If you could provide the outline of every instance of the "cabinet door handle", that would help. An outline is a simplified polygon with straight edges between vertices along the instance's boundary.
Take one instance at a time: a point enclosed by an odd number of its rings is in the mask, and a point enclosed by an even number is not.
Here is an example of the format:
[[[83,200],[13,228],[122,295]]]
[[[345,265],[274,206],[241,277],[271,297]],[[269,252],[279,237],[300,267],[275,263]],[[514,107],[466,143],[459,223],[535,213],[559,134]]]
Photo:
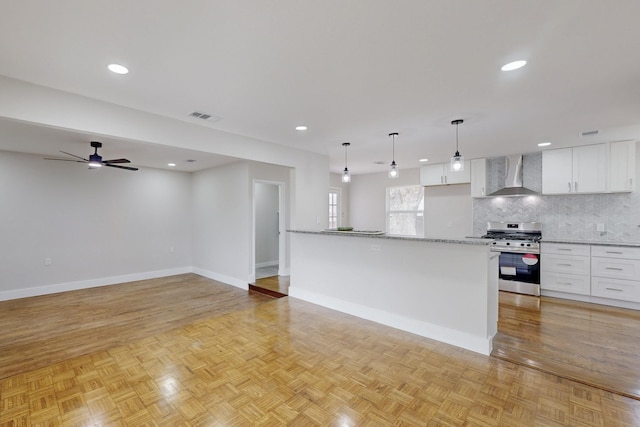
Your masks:
[[[606,251],[607,254],[623,254],[623,252],[617,251]]]
[[[570,286],[573,284],[569,282],[557,282],[558,285],[563,285]]]
[[[570,267],[573,265],[571,264],[563,263],[559,263],[556,265],[562,266],[566,266]]]
[[[572,187],[571,182],[568,182],[568,191],[570,192],[572,191]]]
[[[448,182],[448,178],[445,174],[444,180],[445,184]]]
[[[574,184],[574,192],[578,192],[578,185],[577,180]]]
[[[612,291],[623,292],[623,290],[622,289],[612,288],[607,287],[606,290]]]
[[[483,186],[482,189],[481,193],[484,197],[485,195],[485,189]]]
[[[441,184],[445,183],[444,182],[444,176],[441,176]]]
[[[633,178],[629,178],[629,190],[633,189]]]
[[[562,251],[570,251],[568,252],[572,251],[572,249],[566,248],[557,248],[557,250]]]
[[[623,269],[621,268],[607,267],[604,269],[609,270],[622,271]]]

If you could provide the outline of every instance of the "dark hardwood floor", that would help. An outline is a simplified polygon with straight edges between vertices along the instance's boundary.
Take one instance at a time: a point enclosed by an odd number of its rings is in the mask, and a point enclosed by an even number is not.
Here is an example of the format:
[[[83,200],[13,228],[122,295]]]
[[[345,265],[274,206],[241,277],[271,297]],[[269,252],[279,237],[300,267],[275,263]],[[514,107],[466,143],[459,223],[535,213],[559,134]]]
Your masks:
[[[616,393],[640,399],[640,312],[632,310],[546,297],[539,298],[505,292],[500,292],[498,333],[494,341],[493,356]]]
[[[278,298],[289,295],[288,294],[290,280],[290,276],[279,276],[275,276],[267,277],[256,280],[255,284],[249,286],[250,290]]]

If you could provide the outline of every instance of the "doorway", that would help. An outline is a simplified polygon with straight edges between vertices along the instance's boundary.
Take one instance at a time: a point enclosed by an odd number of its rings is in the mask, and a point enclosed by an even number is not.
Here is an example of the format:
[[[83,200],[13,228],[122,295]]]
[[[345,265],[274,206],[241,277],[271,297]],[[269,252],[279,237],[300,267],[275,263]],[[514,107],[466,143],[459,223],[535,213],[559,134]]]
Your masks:
[[[253,233],[253,276],[251,282],[250,289],[259,291],[268,290],[275,292],[274,296],[288,295],[288,268],[286,264],[286,208],[284,200],[285,183],[281,182],[254,180],[253,191],[254,222]]]

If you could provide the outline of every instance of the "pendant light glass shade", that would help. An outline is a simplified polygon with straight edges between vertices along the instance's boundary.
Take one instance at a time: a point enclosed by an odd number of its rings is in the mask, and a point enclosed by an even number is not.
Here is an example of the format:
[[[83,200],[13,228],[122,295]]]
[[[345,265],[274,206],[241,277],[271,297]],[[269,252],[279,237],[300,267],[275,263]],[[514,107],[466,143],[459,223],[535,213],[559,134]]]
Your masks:
[[[459,153],[458,146],[458,125],[463,123],[463,119],[453,120],[451,124],[456,126],[456,153],[452,156],[451,161],[450,170],[453,172],[459,172],[464,171],[464,157]]]
[[[392,163],[390,165],[389,174],[388,172],[388,177],[394,179],[399,177],[400,173],[399,167],[398,166],[395,161],[395,137],[399,135],[396,131],[395,133],[390,133],[389,136],[392,137],[393,151]]]
[[[351,175],[349,169],[348,171],[347,162],[347,149],[350,145],[350,143],[346,142],[342,144],[345,148],[345,166],[344,170],[342,174],[342,181],[343,183],[347,183],[351,182]]]

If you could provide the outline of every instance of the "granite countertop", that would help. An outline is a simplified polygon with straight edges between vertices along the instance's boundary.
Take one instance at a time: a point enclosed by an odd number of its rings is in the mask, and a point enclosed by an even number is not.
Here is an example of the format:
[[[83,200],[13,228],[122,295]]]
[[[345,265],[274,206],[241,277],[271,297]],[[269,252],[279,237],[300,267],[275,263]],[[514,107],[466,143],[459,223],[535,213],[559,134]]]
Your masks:
[[[580,240],[558,239],[552,239],[544,238],[539,242],[544,243],[574,244],[580,245],[603,246],[634,247],[640,247],[640,242],[633,242],[611,241],[594,241]]]
[[[447,243],[473,245],[484,246],[488,246],[493,240],[487,239],[468,238],[458,239],[426,238],[394,235],[390,235],[383,232],[375,231],[360,231],[356,230],[352,231],[332,231],[304,230],[286,230],[291,233],[314,234],[331,236],[354,237],[358,237],[384,239],[399,240],[417,241],[437,243]]]

